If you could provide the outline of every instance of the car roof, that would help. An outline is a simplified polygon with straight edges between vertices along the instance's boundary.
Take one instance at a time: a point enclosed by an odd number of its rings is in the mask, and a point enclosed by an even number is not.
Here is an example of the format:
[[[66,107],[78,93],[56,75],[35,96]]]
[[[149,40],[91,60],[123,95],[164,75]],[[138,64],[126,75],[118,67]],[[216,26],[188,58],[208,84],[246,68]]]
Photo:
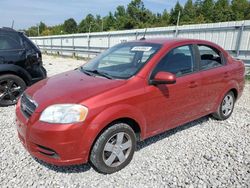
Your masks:
[[[149,43],[165,44],[179,43],[183,42],[184,43],[192,42],[205,43],[209,43],[214,44],[214,43],[204,40],[195,39],[179,38],[174,37],[172,38],[155,38],[139,40],[146,43],[148,42]]]
[[[182,43],[185,44],[191,43],[189,44],[195,43],[207,45],[212,46],[224,51],[220,46],[212,42],[205,40],[195,39],[179,38],[173,37],[171,38],[153,38],[137,40],[135,42],[151,43],[158,44],[166,46],[171,46],[177,44],[175,43],[182,44]]]
[[[0,27],[0,32],[5,33],[17,33],[19,32],[11,28],[7,27],[2,27],[1,29]]]

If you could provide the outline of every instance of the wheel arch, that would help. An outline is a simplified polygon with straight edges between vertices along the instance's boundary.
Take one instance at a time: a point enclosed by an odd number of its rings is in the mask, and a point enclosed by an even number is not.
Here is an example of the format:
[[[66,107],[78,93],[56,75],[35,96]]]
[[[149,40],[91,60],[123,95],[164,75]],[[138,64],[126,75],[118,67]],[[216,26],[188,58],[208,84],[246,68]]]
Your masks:
[[[233,89],[229,90],[229,92],[232,91],[236,100],[238,99],[238,90],[235,88],[231,88]]]
[[[239,95],[239,86],[237,82],[233,80],[226,85],[217,99],[215,104],[213,112],[214,111],[216,111],[220,105],[221,103],[221,102],[226,94],[231,91],[233,92],[236,100],[238,99]]]
[[[128,105],[117,105],[119,106],[114,106],[102,111],[94,120],[92,120],[82,138],[86,137],[87,136],[92,139],[88,139],[87,142],[83,139],[83,142],[84,148],[88,148],[86,152],[89,158],[90,154],[90,153],[93,147],[93,146],[100,135],[107,129],[117,123],[125,123],[129,125],[135,132],[136,133],[137,141],[142,140],[144,139],[145,135],[146,128],[145,123],[146,125],[145,119],[140,111],[135,109],[136,108]]]
[[[0,70],[0,75],[2,75],[11,74],[19,77],[22,78],[28,87],[31,83],[31,77],[27,71],[20,67],[15,65],[0,65],[1,69]]]

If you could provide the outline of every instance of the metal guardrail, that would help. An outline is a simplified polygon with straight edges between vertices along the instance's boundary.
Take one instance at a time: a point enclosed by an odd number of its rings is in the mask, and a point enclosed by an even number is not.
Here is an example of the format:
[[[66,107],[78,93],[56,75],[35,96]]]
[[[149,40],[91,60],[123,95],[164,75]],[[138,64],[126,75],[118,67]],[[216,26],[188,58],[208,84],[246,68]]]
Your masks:
[[[151,28],[147,29],[146,38],[163,37],[172,37],[177,36],[177,37],[209,40],[218,44],[228,51],[234,57],[244,60],[249,60],[246,66],[250,67],[250,20],[243,20],[245,21],[226,22],[206,24],[186,25],[176,27],[176,26],[156,28]],[[133,30],[119,31],[108,32],[88,33],[78,34],[62,35],[39,37],[30,37],[40,48],[43,52],[62,55],[66,55],[86,57],[94,56],[114,45],[118,43],[124,42],[132,40],[137,40],[143,36],[145,29],[137,29]]]

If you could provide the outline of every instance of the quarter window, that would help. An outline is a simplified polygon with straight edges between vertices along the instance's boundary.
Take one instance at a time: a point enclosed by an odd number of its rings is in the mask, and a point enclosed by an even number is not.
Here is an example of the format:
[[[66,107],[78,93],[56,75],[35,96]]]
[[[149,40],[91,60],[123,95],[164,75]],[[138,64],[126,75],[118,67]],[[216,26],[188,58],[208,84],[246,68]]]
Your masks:
[[[20,42],[19,42],[12,38],[4,35],[1,35],[0,38],[0,50],[12,50],[21,49],[21,45]]]
[[[200,61],[200,66],[201,70],[205,70],[208,69],[222,65],[222,60],[219,51],[211,47],[203,45],[198,45],[198,50],[199,48],[201,63]]]
[[[188,74],[193,72],[194,70],[194,60],[191,46],[187,45],[186,46],[182,46],[175,48],[168,53],[159,63],[156,67],[153,73],[153,77],[157,72],[163,71],[168,72],[170,72],[176,75],[176,76],[180,76]]]

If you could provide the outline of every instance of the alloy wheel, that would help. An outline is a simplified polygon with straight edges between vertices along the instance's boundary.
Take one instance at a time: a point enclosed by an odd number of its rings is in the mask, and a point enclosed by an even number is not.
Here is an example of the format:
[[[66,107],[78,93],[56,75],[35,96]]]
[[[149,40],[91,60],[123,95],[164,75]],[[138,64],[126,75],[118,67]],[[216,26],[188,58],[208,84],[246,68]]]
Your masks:
[[[9,105],[14,104],[18,101],[17,100],[21,94],[23,90],[24,89],[13,80],[11,79],[2,79],[4,80],[0,80],[0,101]]]
[[[130,154],[132,147],[132,142],[131,138],[127,133],[123,132],[119,132],[111,137],[106,143],[103,150],[103,155],[102,155],[104,163],[108,166],[111,167],[115,167],[119,166],[126,161],[126,160]]]
[[[233,96],[228,94],[228,96],[227,94],[223,100],[222,105],[222,112],[224,116],[228,116],[231,112],[233,109],[234,101]]]

